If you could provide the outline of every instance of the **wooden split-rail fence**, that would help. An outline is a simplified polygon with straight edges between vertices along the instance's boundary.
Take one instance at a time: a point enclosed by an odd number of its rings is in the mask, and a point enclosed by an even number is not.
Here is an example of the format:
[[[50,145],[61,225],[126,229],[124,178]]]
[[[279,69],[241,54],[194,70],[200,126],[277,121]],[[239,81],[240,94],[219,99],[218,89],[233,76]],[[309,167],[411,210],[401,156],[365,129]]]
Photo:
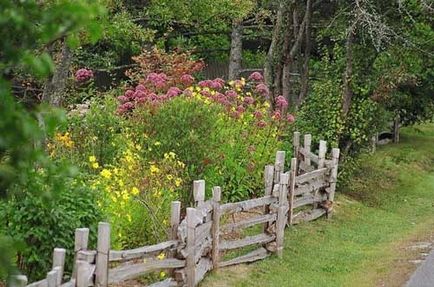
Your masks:
[[[274,165],[266,165],[264,175],[264,185],[265,193],[263,197],[238,202],[221,204],[221,187],[212,187],[212,199],[205,200],[205,181],[201,180],[194,181],[193,186],[195,207],[186,208],[186,216],[181,221],[181,203],[177,201],[172,202],[170,240],[153,245],[127,250],[110,250],[110,227],[108,223],[99,223],[97,245],[96,250],[88,250],[89,229],[85,228],[76,229],[75,236],[74,261],[71,279],[63,283],[64,274],[65,250],[58,248],[54,249],[53,260],[53,268],[43,280],[27,285],[27,278],[23,275],[15,277],[12,285],[32,287],[69,287],[106,286],[116,284],[154,272],[164,270],[171,276],[167,279],[149,286],[196,286],[209,271],[222,267],[264,259],[272,253],[282,256],[284,244],[284,227],[312,220],[324,215],[331,217],[336,186],[339,155],[339,149],[331,149],[331,158],[327,159],[327,143],[320,140],[318,154],[311,151],[311,135],[304,135],[303,145],[300,144],[300,134],[296,132],[293,139],[294,157],[291,161],[289,171],[285,171],[285,151],[278,151]],[[261,224],[260,233],[239,239],[228,239],[223,235],[249,227]],[[238,257],[226,260],[223,255],[231,250],[240,249],[256,245],[256,249]],[[252,210],[259,211],[256,215],[241,219],[240,221],[227,223],[224,219],[229,216]]]

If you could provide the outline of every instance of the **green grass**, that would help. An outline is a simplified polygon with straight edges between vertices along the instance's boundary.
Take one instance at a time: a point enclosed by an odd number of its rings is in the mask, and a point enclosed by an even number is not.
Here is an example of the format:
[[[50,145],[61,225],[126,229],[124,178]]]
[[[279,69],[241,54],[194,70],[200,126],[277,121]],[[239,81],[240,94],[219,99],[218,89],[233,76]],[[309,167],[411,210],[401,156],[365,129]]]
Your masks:
[[[341,188],[337,197],[335,214],[331,220],[324,219],[290,228],[286,231],[284,255],[281,259],[273,256],[268,259],[249,265],[241,265],[223,269],[213,273],[203,281],[202,286],[401,286],[414,268],[407,260],[417,255],[406,247],[412,242],[425,239],[434,233],[434,125],[426,125],[408,129],[403,130],[402,143],[395,145],[391,144],[379,149],[376,154],[362,157],[360,168],[353,177],[348,187]]]

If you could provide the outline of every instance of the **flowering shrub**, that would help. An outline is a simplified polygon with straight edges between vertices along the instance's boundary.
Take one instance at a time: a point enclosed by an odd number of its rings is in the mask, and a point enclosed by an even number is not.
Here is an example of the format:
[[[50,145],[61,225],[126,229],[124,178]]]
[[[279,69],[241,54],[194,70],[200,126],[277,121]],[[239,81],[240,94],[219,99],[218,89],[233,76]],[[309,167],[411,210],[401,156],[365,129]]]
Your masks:
[[[170,214],[170,203],[178,198],[178,191],[183,181],[180,177],[185,166],[182,162],[178,160],[176,154],[172,152],[166,153],[163,158],[158,161],[144,162],[141,155],[143,147],[128,140],[124,143],[127,147],[115,165],[107,165],[98,169],[99,173],[92,182],[92,188],[102,194],[97,203],[109,218],[112,224],[114,245],[120,248],[143,245],[152,242],[164,240]],[[95,157],[91,156],[88,163],[92,165],[98,162]]]
[[[82,69],[77,70],[75,74],[75,80],[78,82],[85,82],[93,78],[94,75],[92,70],[84,68],[80,68]]]
[[[159,79],[164,80],[164,84],[167,86],[190,85],[194,79],[191,75],[202,70],[204,66],[204,62],[191,60],[191,54],[188,52],[181,52],[167,53],[162,50],[155,48],[151,51],[147,51],[145,50],[138,56],[132,58],[137,63],[138,67],[132,69],[127,72],[127,76],[129,76],[133,82],[142,84],[149,79],[149,75],[153,74],[158,75]]]
[[[253,73],[247,81],[243,79],[227,82],[222,79],[205,80],[186,88],[181,92],[180,88],[172,87],[164,94],[157,95],[153,92],[159,89],[154,84],[154,89],[147,88],[140,101],[133,97],[146,89],[139,83],[134,92],[130,92],[129,110],[124,109],[126,97],[122,97],[119,109],[122,113],[128,112],[128,120],[140,129],[144,129],[149,136],[161,142],[161,146],[153,151],[156,157],[169,150],[174,150],[187,165],[188,174],[185,189],[190,190],[189,184],[193,179],[204,178],[208,181],[209,190],[212,185],[220,185],[228,191],[224,194],[228,200],[244,199],[253,194],[257,194],[262,186],[262,176],[263,166],[271,161],[288,124],[296,121],[293,115],[283,115],[288,105],[284,97],[279,97],[276,102],[276,110],[270,111],[270,105],[267,101],[268,90],[260,73]],[[160,76],[151,74],[152,81],[164,81]],[[183,194],[184,201],[191,200],[191,194]]]

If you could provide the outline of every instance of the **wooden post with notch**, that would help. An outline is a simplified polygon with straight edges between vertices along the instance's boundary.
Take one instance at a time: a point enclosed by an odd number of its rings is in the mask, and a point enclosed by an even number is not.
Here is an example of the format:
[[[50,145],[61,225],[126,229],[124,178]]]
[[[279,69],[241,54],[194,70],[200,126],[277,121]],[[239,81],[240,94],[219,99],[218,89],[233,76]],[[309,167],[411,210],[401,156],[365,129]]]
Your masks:
[[[54,270],[52,270],[47,273],[46,279],[47,283],[47,287],[57,287],[61,285],[59,284],[58,283],[58,277],[59,269],[57,268]]]
[[[330,186],[328,192],[328,199],[330,206],[328,211],[327,212],[327,217],[329,218],[332,216],[333,206],[334,199],[337,181],[338,167],[339,162],[340,150],[337,148],[333,148],[332,151],[332,168],[330,178]]]
[[[274,166],[272,165],[267,165],[265,166],[264,177],[264,185],[265,191],[263,195],[268,196],[272,195],[273,184],[274,170]],[[270,210],[270,206],[265,204],[264,209],[264,215],[265,215],[269,214]],[[268,221],[263,224],[263,230],[264,234],[268,229],[269,225]]]
[[[299,157],[300,139],[300,132],[294,132],[293,137],[293,158],[294,158],[298,159]]]
[[[95,281],[95,286],[100,287],[104,287],[108,286],[108,265],[109,261],[110,239],[110,225],[104,222],[100,222],[98,225],[97,251],[96,258]]]
[[[201,207],[205,200],[205,181],[203,180],[195,180],[193,183],[193,194],[195,203],[197,207]]]
[[[176,240],[178,237],[177,233],[180,221],[181,211],[181,202],[179,201],[172,201],[171,206],[171,215],[170,222],[171,226],[170,237],[172,240]]]
[[[219,255],[220,255],[219,251],[220,223],[220,210],[221,192],[221,188],[217,186],[213,188],[213,192],[212,203],[213,207],[212,226],[212,259],[213,269],[218,269],[219,265],[219,259],[220,261]]]
[[[58,281],[57,283],[60,287],[63,276],[66,252],[66,250],[62,248],[55,248],[53,252],[53,260],[52,265],[53,271],[55,268],[59,268],[58,275]]]
[[[276,225],[276,252],[278,257],[282,257],[283,253],[284,230],[287,222],[287,217],[286,215],[288,208],[287,189],[288,191],[289,173],[281,173],[280,177],[279,190],[279,200],[278,205],[279,205],[277,214]]]
[[[187,208],[187,238],[186,247],[187,251],[186,266],[186,275],[187,287],[194,287],[196,279],[196,271],[195,248],[195,244],[196,238],[195,240],[196,218],[196,208]]]
[[[297,158],[292,158],[291,162],[291,166],[289,178],[289,201],[288,220],[288,224],[291,225],[293,224],[293,208],[294,202],[295,188],[295,184],[297,173]]]
[[[87,228],[78,228],[76,229],[75,230],[75,235],[74,252],[74,256],[72,278],[76,279],[76,272],[77,268],[76,263],[78,254],[80,251],[87,250],[88,246],[89,233],[89,229]]]
[[[274,184],[279,184],[280,180],[280,175],[283,171],[284,173],[285,155],[285,151],[277,151],[275,160],[274,171],[274,178],[273,180]]]
[[[304,158],[304,163],[306,166],[306,167],[311,165],[311,160],[309,155],[311,151],[311,146],[312,138],[310,134],[306,134],[305,136],[304,134],[304,149],[305,153]]]

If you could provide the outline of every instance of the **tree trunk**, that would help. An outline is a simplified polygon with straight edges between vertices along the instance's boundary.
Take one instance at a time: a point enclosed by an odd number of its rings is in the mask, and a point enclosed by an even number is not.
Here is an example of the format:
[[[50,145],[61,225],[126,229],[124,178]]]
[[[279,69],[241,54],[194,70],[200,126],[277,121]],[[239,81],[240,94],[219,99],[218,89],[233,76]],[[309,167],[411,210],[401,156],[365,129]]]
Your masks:
[[[242,62],[242,31],[243,29],[241,21],[234,21],[232,25],[231,42],[230,56],[229,69],[229,73],[228,78],[231,80],[237,79],[240,74]]]
[[[61,106],[63,99],[63,93],[66,87],[66,80],[67,80],[71,62],[72,55],[70,50],[66,43],[66,39],[62,39],[62,46],[59,60],[55,70],[52,76],[47,79],[44,89],[42,98],[43,102],[48,103],[53,106]]]
[[[351,105],[353,93],[352,90],[351,85],[353,73],[353,46],[355,30],[356,26],[356,21],[351,26],[348,32],[345,46],[346,50],[346,68],[343,77],[343,84],[344,88],[343,93],[343,110],[342,110],[344,118],[346,117],[349,111]]]
[[[272,40],[268,54],[265,69],[265,75],[266,81],[270,89],[272,99],[282,94],[288,101],[289,105],[295,105],[297,101],[297,97],[291,88],[291,74],[296,66],[294,64],[300,51],[301,45],[306,28],[306,21],[310,21],[311,9],[311,0],[307,0],[306,10],[301,24],[294,22],[298,22],[299,14],[296,7],[296,2],[293,0],[282,0],[278,10],[276,23],[274,28]]]
[[[309,85],[309,65],[311,46],[311,23],[312,9],[311,5],[312,5],[309,1],[308,4],[309,6],[307,7],[308,11],[309,14],[306,22],[305,39],[305,46],[304,59],[303,68],[301,76],[301,84],[300,93],[297,102],[297,107],[298,105],[299,107],[306,97],[308,93]]]

